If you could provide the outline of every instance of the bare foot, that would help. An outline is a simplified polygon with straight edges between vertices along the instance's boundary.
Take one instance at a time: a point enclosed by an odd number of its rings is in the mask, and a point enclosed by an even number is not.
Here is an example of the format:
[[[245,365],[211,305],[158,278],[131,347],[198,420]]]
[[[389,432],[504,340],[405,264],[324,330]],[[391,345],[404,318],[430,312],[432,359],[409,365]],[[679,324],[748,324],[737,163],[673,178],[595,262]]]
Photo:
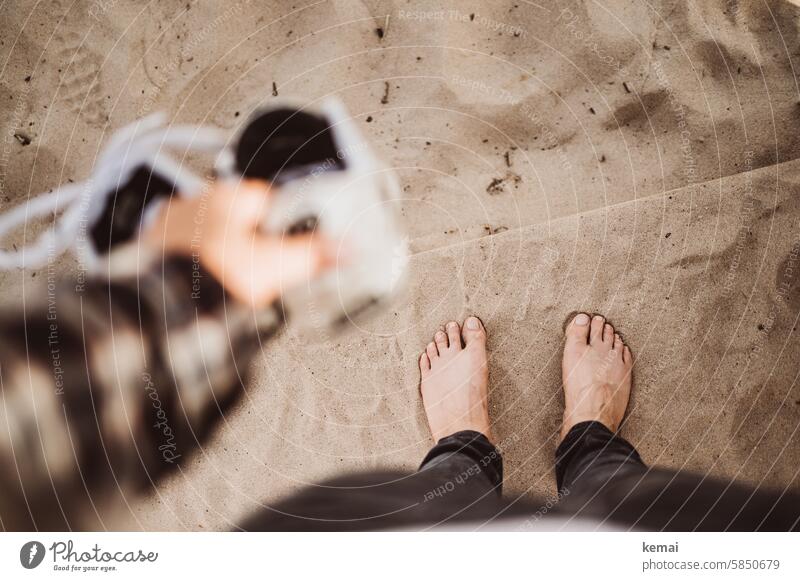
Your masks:
[[[562,364],[562,373],[565,396],[565,408],[561,433],[562,440],[573,426],[584,421],[597,420],[614,432],[619,429],[628,404],[632,382],[633,357],[631,352],[611,325],[600,315],[590,318],[586,313],[580,313],[568,324]]]
[[[421,375],[421,392],[428,421],[435,441],[462,430],[473,430],[481,433],[491,440],[488,412],[488,372],[485,328],[477,317],[468,317],[462,330],[456,321],[447,323],[444,331],[439,330],[419,360]]]

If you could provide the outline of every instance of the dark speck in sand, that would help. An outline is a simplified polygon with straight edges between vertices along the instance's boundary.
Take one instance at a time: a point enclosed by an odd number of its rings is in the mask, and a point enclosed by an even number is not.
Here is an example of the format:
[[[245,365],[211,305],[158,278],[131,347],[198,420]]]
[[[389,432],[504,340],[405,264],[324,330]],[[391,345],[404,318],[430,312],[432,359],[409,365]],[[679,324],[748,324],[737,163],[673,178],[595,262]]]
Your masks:
[[[486,188],[486,192],[491,195],[495,195],[503,192],[503,178],[494,178]]]
[[[384,93],[381,99],[381,104],[388,104],[389,100],[389,94],[390,86],[388,82],[384,82]]]
[[[518,187],[522,180],[521,176],[511,172],[507,172],[505,176],[498,178],[493,178],[489,185],[486,188],[486,192],[490,195],[497,195],[506,191],[506,183],[510,182],[514,188]]]

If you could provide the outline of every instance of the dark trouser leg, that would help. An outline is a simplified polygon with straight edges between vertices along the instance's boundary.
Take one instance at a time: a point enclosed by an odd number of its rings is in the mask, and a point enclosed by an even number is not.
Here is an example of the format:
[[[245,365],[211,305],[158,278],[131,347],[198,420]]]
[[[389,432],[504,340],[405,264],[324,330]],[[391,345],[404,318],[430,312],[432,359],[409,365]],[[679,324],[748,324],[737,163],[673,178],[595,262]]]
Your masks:
[[[417,473],[377,472],[346,475],[305,489],[266,508],[242,524],[241,528],[248,530],[358,530],[413,528],[427,528],[432,526],[454,524],[459,521],[482,522],[498,514],[502,476],[502,458],[498,450],[479,432],[462,431],[440,440],[425,457]]]
[[[417,476],[431,483],[433,498],[440,498],[452,493],[472,502],[479,500],[490,495],[500,495],[502,490],[503,470],[502,456],[486,437],[478,432],[468,430],[459,432],[442,439],[431,449],[422,462]]]
[[[558,492],[563,495],[573,492],[593,493],[601,490],[613,478],[625,475],[641,475],[647,472],[647,468],[632,445],[622,438],[615,435],[600,422],[591,421],[577,424],[569,432],[556,451],[556,477]]]
[[[654,530],[737,530],[744,531],[767,530],[790,530],[800,528],[800,498],[796,494],[761,488],[755,488],[731,481],[722,481],[699,475],[646,467],[633,446],[598,422],[584,422],[573,427],[556,452],[556,474],[558,487],[563,499],[559,511],[623,526]]]

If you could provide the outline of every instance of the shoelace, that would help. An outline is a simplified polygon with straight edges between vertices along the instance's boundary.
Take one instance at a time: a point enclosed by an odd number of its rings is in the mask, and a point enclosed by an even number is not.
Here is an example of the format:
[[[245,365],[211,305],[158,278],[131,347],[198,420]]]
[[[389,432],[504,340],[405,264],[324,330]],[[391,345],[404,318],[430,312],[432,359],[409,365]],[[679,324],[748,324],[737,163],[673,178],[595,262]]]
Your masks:
[[[7,270],[15,268],[39,268],[71,248],[86,268],[93,268],[99,256],[88,240],[79,240],[81,229],[88,231],[103,213],[109,196],[113,195],[119,187],[127,182],[136,168],[146,166],[173,183],[180,194],[190,196],[200,194],[204,184],[203,180],[186,167],[178,163],[163,151],[163,147],[179,147],[195,151],[218,152],[225,147],[225,136],[221,131],[207,126],[191,125],[163,126],[166,118],[163,113],[156,113],[124,127],[112,136],[99,158],[92,175],[85,181],[63,185],[54,191],[31,198],[0,216],[0,243],[14,229],[33,220],[56,213],[64,207],[62,214],[49,229],[31,244],[15,251],[0,250],[0,269]]]

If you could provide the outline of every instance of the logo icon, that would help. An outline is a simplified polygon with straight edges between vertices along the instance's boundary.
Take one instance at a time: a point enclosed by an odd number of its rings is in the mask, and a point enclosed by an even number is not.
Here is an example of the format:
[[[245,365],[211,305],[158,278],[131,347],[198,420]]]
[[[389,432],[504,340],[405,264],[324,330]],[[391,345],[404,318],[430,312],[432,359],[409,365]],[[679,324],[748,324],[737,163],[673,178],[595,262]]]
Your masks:
[[[37,541],[29,541],[23,545],[20,551],[20,561],[23,567],[27,569],[32,569],[40,565],[44,558],[45,554],[45,548],[43,544]]]

